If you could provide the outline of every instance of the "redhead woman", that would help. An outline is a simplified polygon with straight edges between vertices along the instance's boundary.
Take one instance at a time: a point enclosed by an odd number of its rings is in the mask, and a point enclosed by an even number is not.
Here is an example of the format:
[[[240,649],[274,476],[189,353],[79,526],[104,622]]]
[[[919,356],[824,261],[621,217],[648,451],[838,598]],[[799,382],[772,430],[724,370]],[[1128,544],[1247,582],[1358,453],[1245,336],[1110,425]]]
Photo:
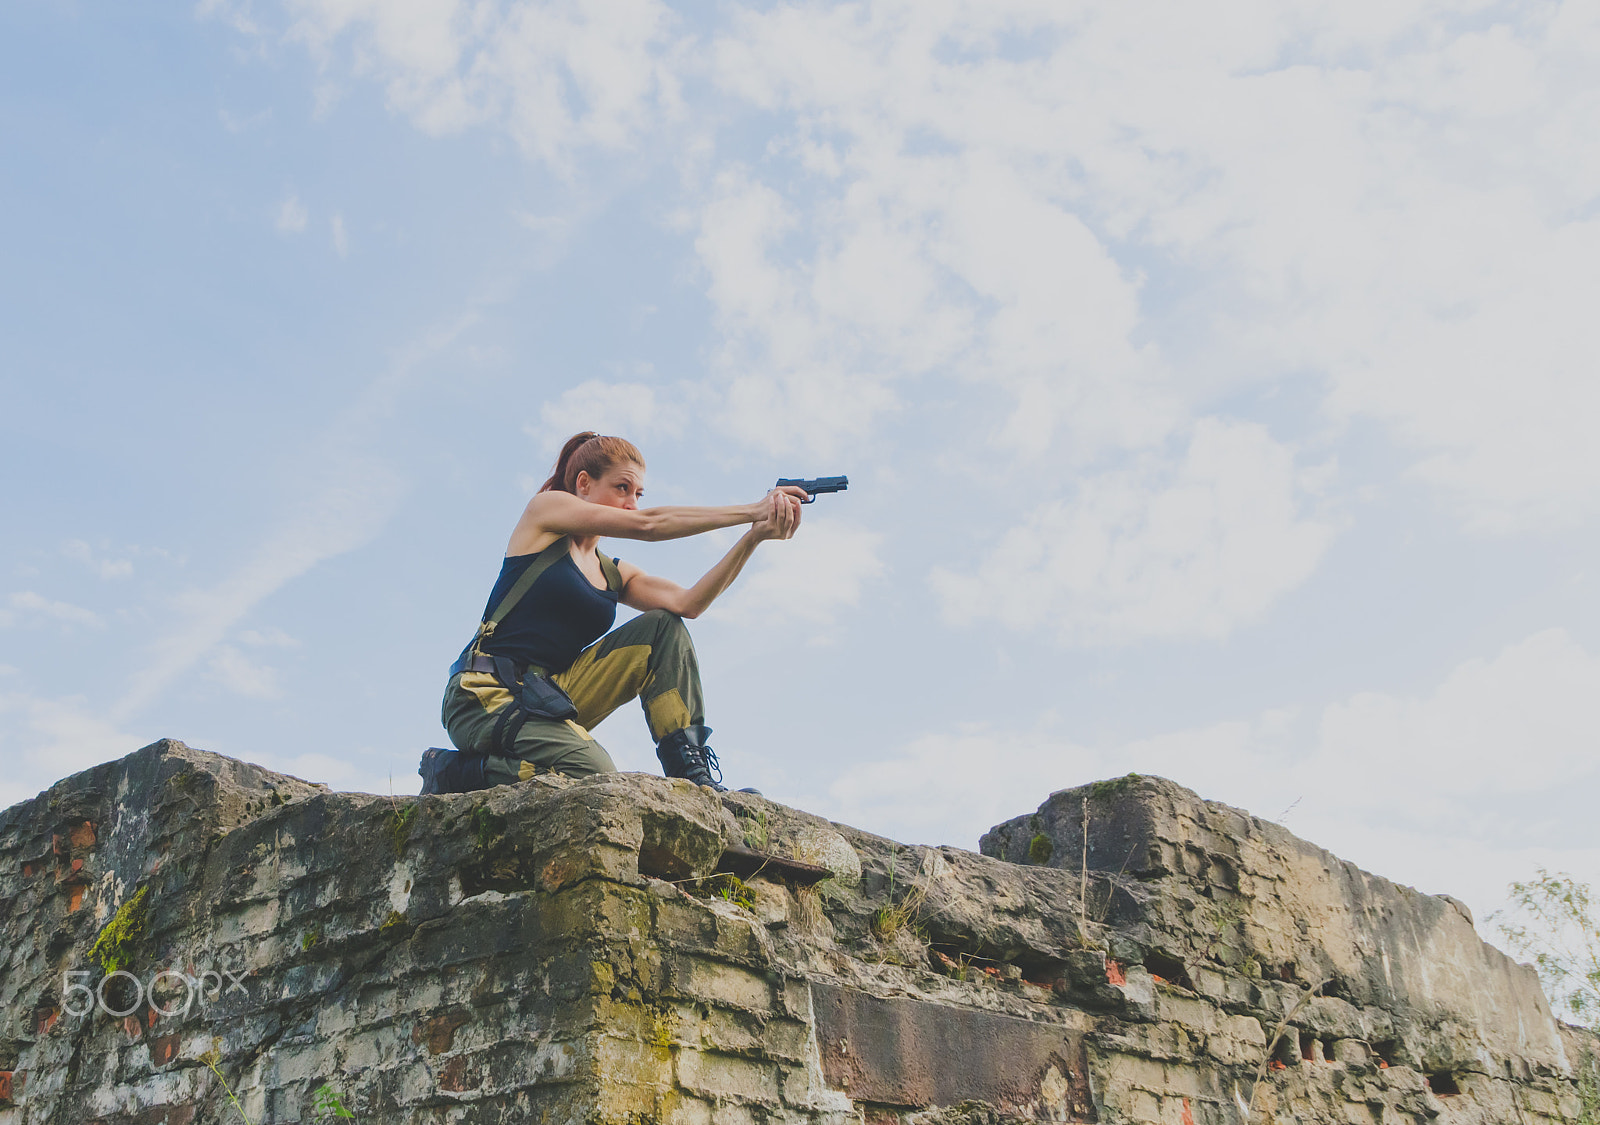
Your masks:
[[[583,432],[566,441],[550,478],[529,502],[514,530],[476,636],[452,667],[441,714],[455,750],[429,749],[419,768],[425,794],[472,791],[553,771],[575,777],[616,770],[612,760],[589,731],[627,700],[639,698],[665,774],[722,790],[720,763],[709,745],[698,665],[684,621],[698,616],[733,582],[762,540],[791,538],[799,526],[803,490],[778,488],[752,504],[721,507],[639,507],[645,476],[644,459],[635,445],[621,438]],[[732,549],[695,584],[687,589],[599,551],[601,537],[654,541],[682,538],[741,524],[751,525]],[[612,631],[618,602],[643,612]]]

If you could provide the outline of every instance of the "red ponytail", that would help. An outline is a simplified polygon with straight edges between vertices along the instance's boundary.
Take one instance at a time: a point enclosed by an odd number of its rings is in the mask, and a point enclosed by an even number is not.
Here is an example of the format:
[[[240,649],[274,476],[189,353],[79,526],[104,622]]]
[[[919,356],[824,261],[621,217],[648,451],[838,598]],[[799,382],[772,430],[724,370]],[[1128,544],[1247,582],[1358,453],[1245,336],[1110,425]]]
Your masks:
[[[608,471],[620,464],[637,464],[642,469],[645,465],[642,455],[634,444],[620,437],[604,436],[591,431],[574,435],[563,446],[551,476],[540,488],[540,492],[556,490],[574,493],[578,473],[586,472],[596,481]]]

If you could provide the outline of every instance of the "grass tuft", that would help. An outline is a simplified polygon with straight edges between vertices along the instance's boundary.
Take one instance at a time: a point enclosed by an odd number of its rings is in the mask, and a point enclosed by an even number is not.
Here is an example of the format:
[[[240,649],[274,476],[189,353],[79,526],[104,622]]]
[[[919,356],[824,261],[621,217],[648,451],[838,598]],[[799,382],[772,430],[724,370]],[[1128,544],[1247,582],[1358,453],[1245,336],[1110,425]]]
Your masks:
[[[391,840],[395,857],[401,857],[407,844],[417,811],[417,805],[413,803],[402,806],[397,805],[392,808],[389,816]]]

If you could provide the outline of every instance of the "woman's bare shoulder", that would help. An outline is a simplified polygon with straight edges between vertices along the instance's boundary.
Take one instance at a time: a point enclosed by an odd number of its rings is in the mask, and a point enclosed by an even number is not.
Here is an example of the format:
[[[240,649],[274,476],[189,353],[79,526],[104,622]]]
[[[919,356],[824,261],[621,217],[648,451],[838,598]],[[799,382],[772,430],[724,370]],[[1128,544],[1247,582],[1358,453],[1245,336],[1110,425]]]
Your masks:
[[[530,499],[511,534],[506,551],[507,557],[537,553],[547,548],[563,536],[563,532],[550,528],[544,519],[554,510],[559,511],[562,506],[560,501],[551,502],[550,497],[557,495],[567,497],[566,493],[540,492]]]

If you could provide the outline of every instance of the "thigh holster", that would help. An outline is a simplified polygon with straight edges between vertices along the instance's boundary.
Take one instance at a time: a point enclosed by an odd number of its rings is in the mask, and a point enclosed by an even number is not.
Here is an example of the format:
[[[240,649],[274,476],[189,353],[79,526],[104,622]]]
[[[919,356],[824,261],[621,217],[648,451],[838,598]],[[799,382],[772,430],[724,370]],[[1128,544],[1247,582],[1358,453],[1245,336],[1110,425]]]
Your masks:
[[[531,718],[555,720],[569,720],[576,717],[577,709],[565,692],[538,669],[530,667],[520,671],[513,660],[502,656],[492,656],[493,672],[498,682],[511,694],[513,702],[498,714],[491,736],[491,752],[511,757],[516,739],[523,725]]]

